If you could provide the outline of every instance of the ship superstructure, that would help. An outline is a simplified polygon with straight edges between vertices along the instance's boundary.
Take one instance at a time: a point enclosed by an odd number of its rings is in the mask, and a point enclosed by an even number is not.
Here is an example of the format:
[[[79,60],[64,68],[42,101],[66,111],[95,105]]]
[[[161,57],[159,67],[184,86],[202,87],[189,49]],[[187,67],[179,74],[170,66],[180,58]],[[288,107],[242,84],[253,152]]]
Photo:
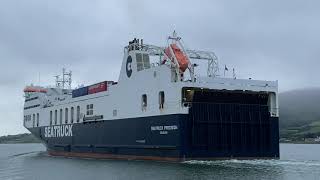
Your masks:
[[[143,40],[135,39],[124,48],[124,56],[118,81],[106,81],[88,86],[71,89],[71,72],[63,72],[62,80],[57,76],[56,87],[48,88],[37,86],[29,86],[25,87],[24,126],[45,144],[49,154],[54,155],[102,158],[136,159],[174,161],[182,161],[194,159],[261,158],[279,158],[278,99],[278,82],[219,77],[218,59],[213,52],[190,50],[184,48],[181,38],[175,33],[168,38],[168,46],[162,47],[144,44]],[[197,71],[199,64],[194,62],[200,60],[206,64],[206,76],[199,75]]]

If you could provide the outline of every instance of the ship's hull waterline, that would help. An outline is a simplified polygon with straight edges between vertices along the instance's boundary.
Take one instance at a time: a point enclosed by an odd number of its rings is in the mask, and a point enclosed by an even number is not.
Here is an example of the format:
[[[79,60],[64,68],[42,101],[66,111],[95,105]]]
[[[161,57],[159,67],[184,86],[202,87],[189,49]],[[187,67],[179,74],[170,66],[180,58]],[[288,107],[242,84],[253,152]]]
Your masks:
[[[201,159],[209,160],[214,159],[268,159],[279,158],[279,144],[278,117],[270,117],[268,111],[264,106],[256,105],[222,104],[194,104],[190,110],[189,114],[178,114],[135,118],[112,120],[105,120],[43,127],[29,128],[32,133],[46,144],[49,155],[59,156],[93,158],[114,159],[143,160],[166,161],[182,162],[181,161]]]

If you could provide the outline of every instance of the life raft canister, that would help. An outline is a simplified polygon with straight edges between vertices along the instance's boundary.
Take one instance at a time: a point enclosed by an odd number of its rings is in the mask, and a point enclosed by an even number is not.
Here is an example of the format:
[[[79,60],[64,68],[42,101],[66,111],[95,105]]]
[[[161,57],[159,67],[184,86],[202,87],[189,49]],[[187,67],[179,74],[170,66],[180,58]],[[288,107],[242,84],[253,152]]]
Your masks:
[[[26,87],[24,90],[24,92],[37,92],[46,93],[47,91],[47,90],[42,88],[36,87]]]
[[[180,69],[183,73],[188,67],[189,62],[187,57],[186,56],[179,47],[175,44],[170,44],[171,47],[179,64]],[[165,54],[171,59],[172,57],[169,47],[165,49]],[[165,58],[164,63],[166,60]]]

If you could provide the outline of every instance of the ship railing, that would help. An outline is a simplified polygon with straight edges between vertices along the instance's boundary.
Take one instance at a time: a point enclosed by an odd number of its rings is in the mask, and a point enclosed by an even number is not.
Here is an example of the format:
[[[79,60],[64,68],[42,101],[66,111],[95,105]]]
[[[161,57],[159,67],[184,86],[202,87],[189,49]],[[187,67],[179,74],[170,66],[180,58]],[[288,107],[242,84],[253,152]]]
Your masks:
[[[269,106],[271,105],[263,104],[255,104],[239,103],[228,103],[218,102],[220,103],[214,102],[201,102],[189,101],[185,101],[182,103],[184,107],[190,107],[188,108],[192,107],[192,104],[202,104],[219,105],[226,105],[233,104],[241,106],[248,106],[259,105],[261,107],[268,107],[269,113],[270,111],[270,116],[273,117],[278,117],[279,113],[279,108],[273,108]]]
[[[269,105],[263,104],[258,104],[252,103],[254,104],[244,103],[234,103],[218,102],[206,102],[198,101],[200,102],[194,101],[186,101],[183,103],[194,104],[215,104],[220,105],[218,104],[225,105],[232,104],[244,106],[249,105],[258,105],[266,107]]]
[[[245,91],[247,87],[251,87],[268,88],[277,88],[278,84],[278,81],[266,81],[260,80],[244,79],[240,79],[222,78],[215,78],[215,79],[204,77],[198,76],[197,78],[197,82],[202,82],[219,85],[226,85],[232,87],[232,86],[236,88],[243,88]]]
[[[180,109],[182,106],[182,101],[165,101],[163,105],[163,109],[162,107],[161,109],[165,110],[170,109]],[[160,108],[160,104],[158,103],[148,103],[148,109],[160,109]]]

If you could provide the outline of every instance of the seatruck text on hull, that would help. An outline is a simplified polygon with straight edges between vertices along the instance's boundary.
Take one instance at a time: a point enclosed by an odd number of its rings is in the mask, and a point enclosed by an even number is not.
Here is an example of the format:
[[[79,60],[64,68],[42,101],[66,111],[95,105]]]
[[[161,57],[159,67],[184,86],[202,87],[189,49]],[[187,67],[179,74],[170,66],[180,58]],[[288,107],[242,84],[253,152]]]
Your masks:
[[[70,136],[69,137],[73,136],[72,133],[72,129],[73,125],[62,125],[60,126],[51,126],[45,127],[45,136],[46,138],[61,137],[66,137]]]

